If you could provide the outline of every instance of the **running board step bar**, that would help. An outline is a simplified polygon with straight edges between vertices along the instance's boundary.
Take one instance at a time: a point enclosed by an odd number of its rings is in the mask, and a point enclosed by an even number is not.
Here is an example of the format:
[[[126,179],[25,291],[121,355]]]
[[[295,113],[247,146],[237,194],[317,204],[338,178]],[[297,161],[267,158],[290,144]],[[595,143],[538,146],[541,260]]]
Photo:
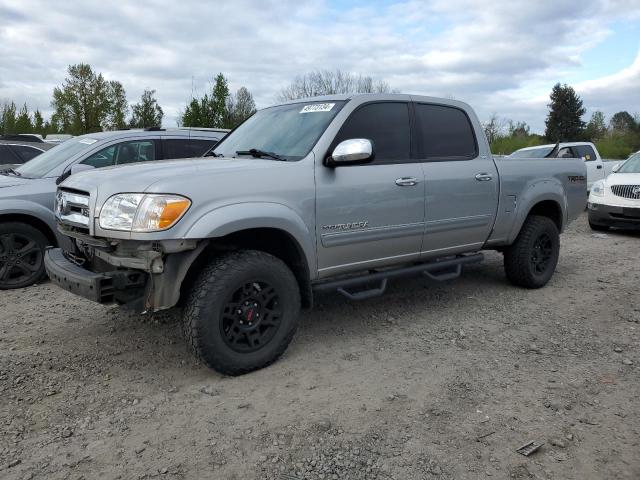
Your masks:
[[[463,265],[482,262],[485,258],[481,252],[476,254],[464,255],[412,266],[375,272],[347,278],[319,283],[313,286],[314,291],[319,292],[336,291],[351,300],[362,300],[382,295],[386,290],[388,279],[422,274],[434,280],[443,281],[454,279],[461,275]],[[355,292],[347,290],[352,287],[359,287],[379,281],[375,287]]]

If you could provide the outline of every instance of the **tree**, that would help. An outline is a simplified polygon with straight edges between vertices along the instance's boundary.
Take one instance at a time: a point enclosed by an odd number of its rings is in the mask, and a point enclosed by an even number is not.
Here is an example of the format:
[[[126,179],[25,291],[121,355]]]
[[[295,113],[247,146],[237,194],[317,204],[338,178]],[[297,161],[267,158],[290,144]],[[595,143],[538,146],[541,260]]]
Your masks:
[[[625,133],[630,132],[636,129],[636,122],[633,116],[629,112],[625,111],[621,111],[614,114],[610,121],[610,127],[613,132],[618,133]]]
[[[34,112],[33,117],[33,130],[34,132],[42,135],[46,135],[45,124],[44,120],[41,113],[37,108]]]
[[[502,123],[496,113],[493,113],[490,118],[488,122],[484,122],[482,125],[484,130],[485,135],[489,144],[493,144],[497,138],[501,135],[502,129]]]
[[[236,92],[235,96],[229,96],[227,101],[226,110],[225,128],[234,128],[256,112],[256,106],[252,95],[247,88],[242,87]]]
[[[1,120],[2,126],[2,132],[0,133],[6,134],[17,133],[16,126],[17,115],[16,114],[16,106],[14,102],[9,103],[4,103],[2,110],[2,116]]]
[[[128,104],[125,91],[121,83],[117,81],[110,81],[108,90],[109,94],[109,110],[105,122],[106,129],[113,130],[121,130],[126,128],[127,126],[126,118],[128,113]]]
[[[586,111],[580,98],[576,93],[573,88],[568,85],[558,83],[553,87],[550,97],[551,102],[548,105],[550,110],[545,122],[546,126],[545,135],[548,140],[553,141],[569,141],[581,139],[583,137],[585,125],[581,118]]]
[[[290,85],[282,89],[278,96],[278,100],[285,101],[322,95],[357,93],[387,93],[391,91],[390,86],[384,80],[375,80],[369,76],[357,75],[339,70],[334,71],[320,70],[316,70],[296,77]]]
[[[508,120],[508,133],[510,137],[525,138],[530,135],[530,127],[526,122],[522,121],[513,122],[512,120]]]
[[[96,74],[88,64],[78,64],[68,66],[68,76],[61,87],[55,87],[51,104],[55,111],[53,116],[66,132],[74,134],[83,134],[102,130],[110,111],[111,103],[111,84],[105,80],[100,72]]]
[[[33,129],[33,126],[26,102],[21,109],[16,119],[15,124],[15,129],[16,133],[32,133]]]
[[[159,127],[162,123],[162,119],[164,115],[162,110],[154,96],[156,91],[145,89],[142,95],[139,103],[132,105],[132,118],[130,123],[131,127],[136,128]]]
[[[186,107],[180,122],[185,127],[224,128],[228,123],[230,118],[227,108],[230,96],[227,80],[221,72],[215,78],[214,84],[210,92],[199,99],[193,98]]]
[[[589,121],[586,126],[585,132],[585,136],[586,140],[592,141],[603,138],[607,132],[607,129],[603,112],[599,111],[594,111]]]

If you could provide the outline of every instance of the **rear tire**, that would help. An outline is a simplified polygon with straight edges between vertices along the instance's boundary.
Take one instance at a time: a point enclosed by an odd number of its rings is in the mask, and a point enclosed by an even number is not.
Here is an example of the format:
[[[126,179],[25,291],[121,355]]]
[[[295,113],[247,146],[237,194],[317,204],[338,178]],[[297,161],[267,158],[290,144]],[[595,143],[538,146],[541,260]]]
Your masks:
[[[30,225],[18,222],[0,223],[0,290],[23,288],[38,282],[45,276],[44,261],[44,251],[49,242],[41,231]]]
[[[530,215],[525,221],[514,243],[504,251],[504,265],[506,276],[512,284],[523,287],[533,289],[543,287],[551,278],[555,270],[558,261],[560,244],[558,228],[550,218],[542,216]]]
[[[227,254],[213,260],[199,275],[189,293],[183,315],[183,334],[196,355],[208,366],[225,375],[241,375],[269,365],[281,356],[291,341],[297,328],[300,306],[300,294],[298,284],[291,270],[279,259],[266,253],[253,250],[245,250]]]

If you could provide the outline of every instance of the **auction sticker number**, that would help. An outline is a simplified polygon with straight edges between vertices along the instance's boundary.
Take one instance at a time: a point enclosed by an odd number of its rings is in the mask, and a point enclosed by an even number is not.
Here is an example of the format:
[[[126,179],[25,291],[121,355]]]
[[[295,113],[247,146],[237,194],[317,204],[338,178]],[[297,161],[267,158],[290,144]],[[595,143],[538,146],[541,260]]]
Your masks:
[[[335,103],[314,103],[316,104],[311,104],[304,106],[299,113],[309,113],[326,112],[330,111],[334,107]]]

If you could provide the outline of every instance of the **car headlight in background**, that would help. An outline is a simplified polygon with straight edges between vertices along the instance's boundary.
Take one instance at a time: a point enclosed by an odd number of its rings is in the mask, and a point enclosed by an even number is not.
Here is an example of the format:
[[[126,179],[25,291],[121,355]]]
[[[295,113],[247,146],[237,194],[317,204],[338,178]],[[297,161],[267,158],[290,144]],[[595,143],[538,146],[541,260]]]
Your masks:
[[[137,232],[152,232],[165,230],[173,226],[181,218],[191,205],[191,200],[178,195],[130,193],[122,193],[110,197],[102,207],[99,218],[99,224],[102,229]]]
[[[604,196],[605,190],[605,185],[603,180],[599,180],[593,184],[591,190],[591,194],[595,196]]]

